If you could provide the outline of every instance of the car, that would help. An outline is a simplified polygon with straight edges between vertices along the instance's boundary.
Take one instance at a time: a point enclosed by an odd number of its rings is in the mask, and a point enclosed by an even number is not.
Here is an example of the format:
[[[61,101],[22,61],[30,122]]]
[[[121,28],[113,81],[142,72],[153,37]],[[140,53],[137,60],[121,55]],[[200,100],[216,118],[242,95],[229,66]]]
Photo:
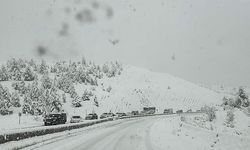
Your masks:
[[[187,110],[188,113],[193,111],[190,109]]]
[[[112,113],[103,113],[100,117],[100,119],[113,117],[116,115]]]
[[[171,108],[167,109],[164,109],[164,114],[173,114],[173,109]]]
[[[115,115],[115,114],[110,112],[109,114],[108,112],[108,117],[114,117]]]
[[[108,114],[109,113],[103,113],[100,117],[100,119],[107,118]]]
[[[43,118],[44,124],[45,126],[50,125],[65,124],[67,121],[67,117],[66,113],[55,113],[51,114],[45,115],[44,120]]]
[[[0,114],[3,115],[8,115],[13,114],[13,111],[11,110],[0,110]]]
[[[141,114],[154,114],[156,111],[156,107],[143,107],[143,112],[142,110]]]
[[[202,111],[198,109],[197,111],[196,109],[196,112],[200,112]]]
[[[119,112],[115,114],[119,117],[125,117],[126,115],[126,113],[119,113]]]
[[[88,114],[85,118],[85,120],[91,120],[98,119],[98,115],[95,113],[90,113],[92,114]]]
[[[71,123],[78,123],[82,121],[82,117],[80,116],[72,116],[70,122]]]
[[[183,110],[177,110],[176,113],[178,114],[183,113]]]
[[[132,111],[131,114],[132,115],[134,116],[139,115],[139,111]]]

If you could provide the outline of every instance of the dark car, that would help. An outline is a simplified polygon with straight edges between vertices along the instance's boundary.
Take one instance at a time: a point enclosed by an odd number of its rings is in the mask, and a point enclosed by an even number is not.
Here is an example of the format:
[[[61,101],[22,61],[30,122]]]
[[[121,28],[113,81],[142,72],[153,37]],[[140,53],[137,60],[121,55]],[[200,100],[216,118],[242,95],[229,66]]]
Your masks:
[[[116,115],[112,113],[103,113],[100,117],[100,119],[113,117]]]
[[[108,113],[103,113],[100,117],[100,119],[107,118],[108,117]]]
[[[183,113],[183,110],[177,110],[176,113],[178,114]]]
[[[50,125],[65,124],[67,120],[67,118],[66,113],[59,113],[55,114],[51,114],[45,115],[44,120],[43,118],[44,124],[45,126]]]
[[[126,116],[126,113],[117,113],[115,114],[119,117],[123,117]]]
[[[133,116],[138,115],[139,115],[139,111],[133,111],[132,110],[131,115],[135,115]]]
[[[85,118],[85,120],[91,120],[98,119],[98,115],[95,113],[91,113],[93,114],[88,114]]]
[[[164,109],[164,114],[173,114],[173,109],[171,108],[167,109]]]
[[[192,112],[192,109],[188,109],[187,111],[188,113]]]

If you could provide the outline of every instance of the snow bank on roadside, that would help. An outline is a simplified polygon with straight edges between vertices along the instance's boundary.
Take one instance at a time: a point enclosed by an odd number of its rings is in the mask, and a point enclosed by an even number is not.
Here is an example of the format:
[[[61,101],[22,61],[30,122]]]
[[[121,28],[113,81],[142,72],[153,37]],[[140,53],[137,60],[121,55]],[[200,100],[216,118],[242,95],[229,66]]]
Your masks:
[[[250,136],[250,117],[245,114],[245,113],[238,109],[236,109],[232,110],[234,115],[234,119],[233,123],[234,127],[228,127],[226,124],[227,116],[227,112],[230,110],[224,110],[221,108],[217,111],[216,112],[216,119],[211,122],[207,121],[206,116],[207,115],[192,117],[194,116],[185,116],[184,122],[190,125],[202,128],[213,131],[217,133],[224,133],[233,135],[237,135]]]

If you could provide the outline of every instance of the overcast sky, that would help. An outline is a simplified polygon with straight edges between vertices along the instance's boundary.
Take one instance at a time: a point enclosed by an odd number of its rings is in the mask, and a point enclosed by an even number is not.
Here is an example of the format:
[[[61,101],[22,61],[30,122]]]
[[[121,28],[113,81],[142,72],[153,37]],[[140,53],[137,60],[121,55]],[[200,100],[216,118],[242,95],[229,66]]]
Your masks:
[[[84,55],[88,59],[101,63],[111,60],[119,60],[124,63],[145,68],[157,72],[165,72],[185,79],[196,83],[234,85],[250,85],[250,0],[129,0],[101,0],[97,1],[91,0],[0,0],[0,59],[3,61],[12,57],[24,57],[28,58],[38,56],[37,47],[43,47],[48,50],[44,57],[54,60],[57,59],[77,59]]]

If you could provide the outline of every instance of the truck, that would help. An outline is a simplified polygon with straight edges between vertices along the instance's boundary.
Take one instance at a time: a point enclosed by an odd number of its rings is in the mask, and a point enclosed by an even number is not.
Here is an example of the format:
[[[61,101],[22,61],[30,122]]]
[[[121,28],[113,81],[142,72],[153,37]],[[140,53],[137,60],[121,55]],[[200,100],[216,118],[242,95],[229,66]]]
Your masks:
[[[45,126],[52,125],[65,124],[67,121],[67,117],[66,113],[54,113],[52,114],[53,113],[46,115],[45,116],[43,120]]]
[[[156,107],[143,107],[143,112],[142,110],[141,114],[154,114],[156,111]]]

